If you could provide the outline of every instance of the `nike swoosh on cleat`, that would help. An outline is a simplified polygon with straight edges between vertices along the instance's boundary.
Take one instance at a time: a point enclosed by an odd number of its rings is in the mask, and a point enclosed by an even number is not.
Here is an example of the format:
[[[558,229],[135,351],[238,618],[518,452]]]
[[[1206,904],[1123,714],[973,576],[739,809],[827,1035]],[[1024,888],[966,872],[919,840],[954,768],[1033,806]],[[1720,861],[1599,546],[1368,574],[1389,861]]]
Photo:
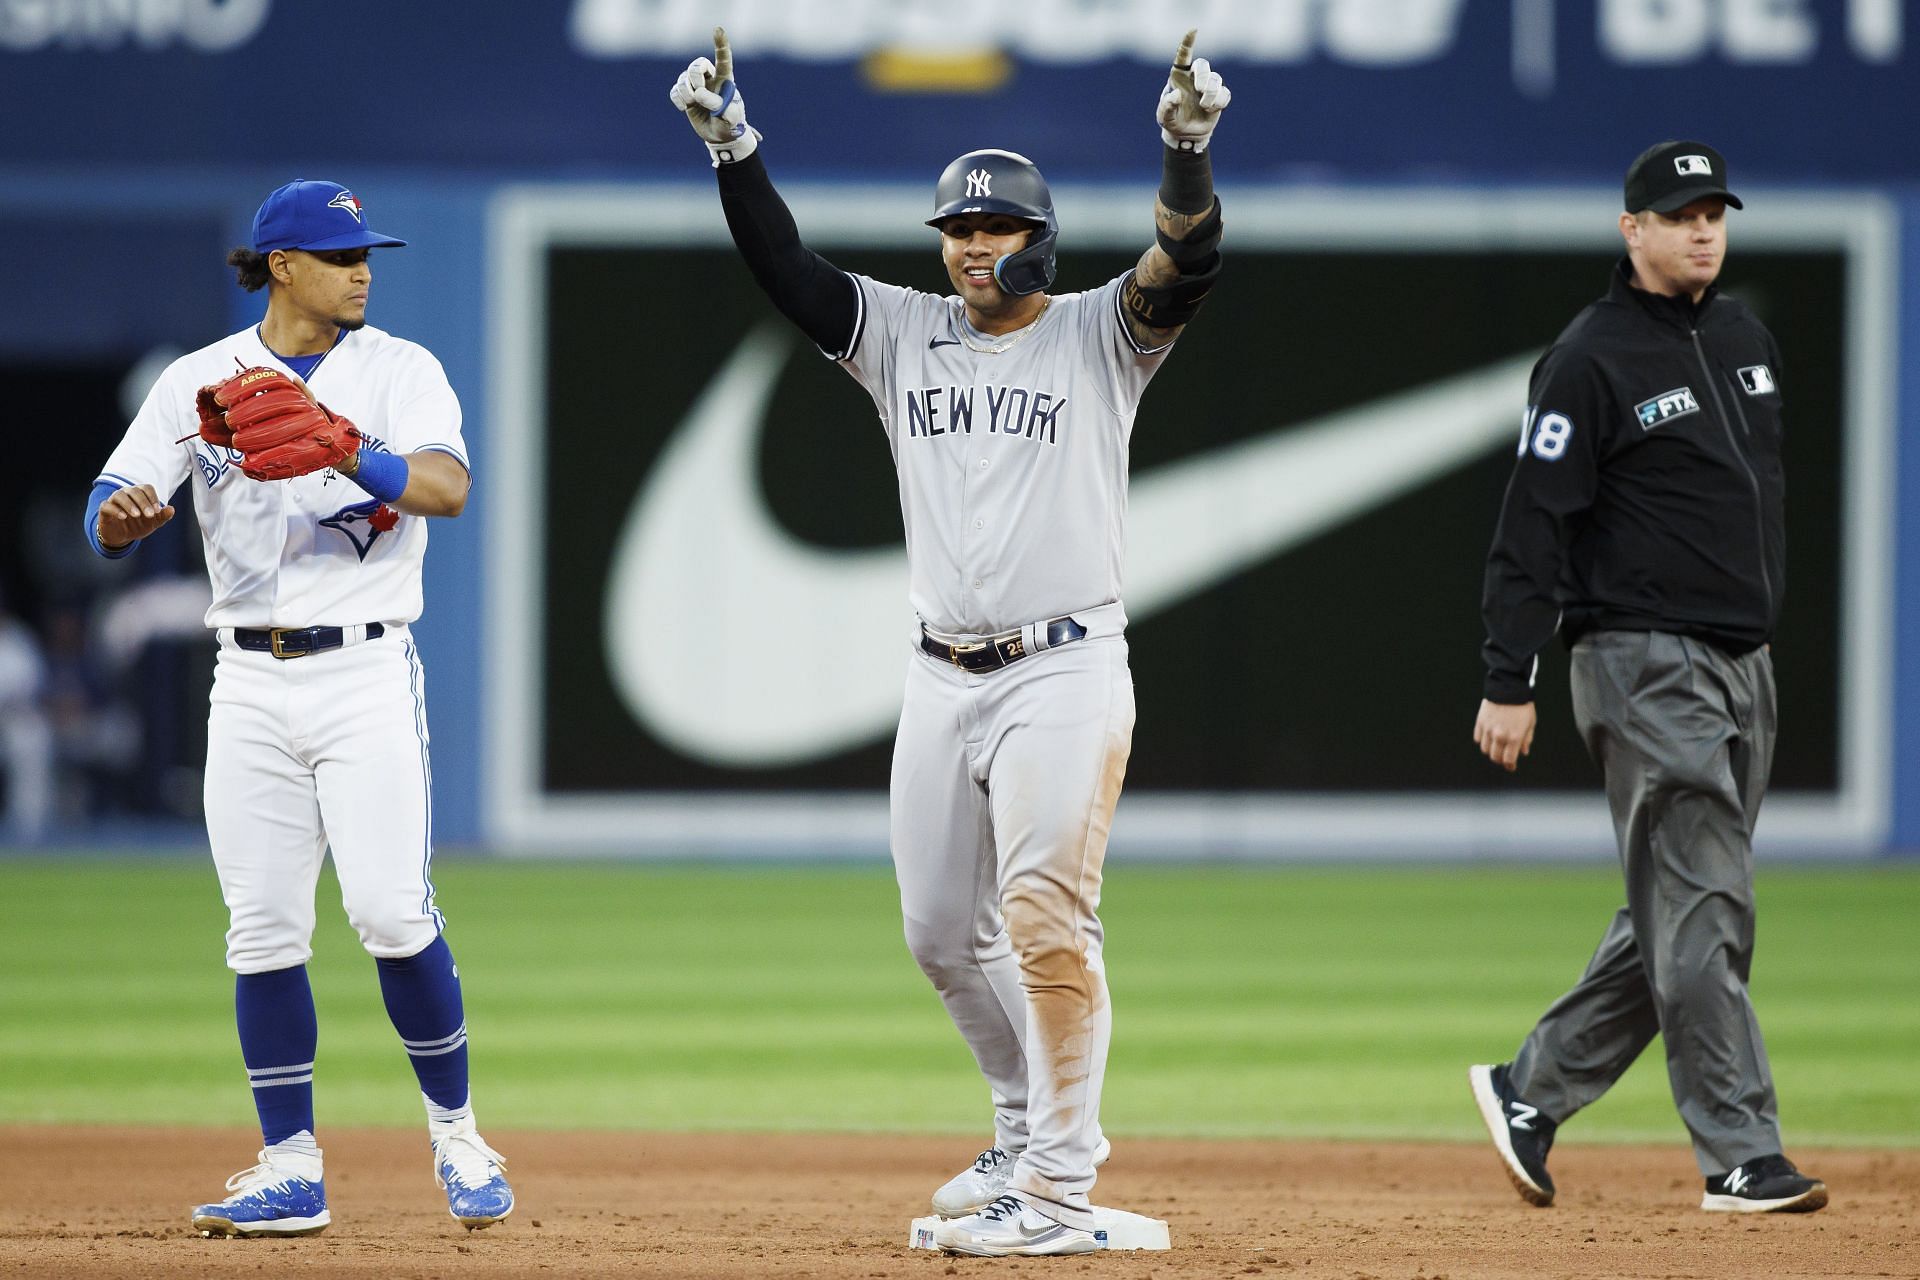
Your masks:
[[[635,719],[662,741],[695,759],[742,768],[794,766],[884,738],[897,722],[914,621],[907,599],[907,560],[901,546],[849,551],[812,546],[782,529],[767,506],[758,481],[757,444],[775,383],[794,345],[781,328],[766,324],[745,336],[673,433],[631,506],[610,560],[603,642],[614,685]],[[1146,471],[1130,483],[1125,599],[1131,619],[1147,618],[1250,566],[1271,559],[1485,453],[1513,433],[1535,355],[1528,354]],[[805,646],[789,656],[779,651],[782,636]]]

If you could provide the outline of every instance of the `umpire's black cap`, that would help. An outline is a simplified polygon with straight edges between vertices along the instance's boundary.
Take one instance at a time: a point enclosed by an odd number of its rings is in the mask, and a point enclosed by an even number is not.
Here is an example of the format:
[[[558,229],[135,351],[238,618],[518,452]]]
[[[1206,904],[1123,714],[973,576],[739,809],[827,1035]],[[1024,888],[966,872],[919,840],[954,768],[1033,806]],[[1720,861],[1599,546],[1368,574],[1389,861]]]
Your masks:
[[[1635,159],[1626,174],[1624,187],[1625,209],[1629,214],[1647,210],[1659,213],[1672,213],[1699,199],[1716,195],[1737,210],[1744,205],[1726,186],[1727,166],[1718,150],[1696,141],[1665,141],[1652,146]]]

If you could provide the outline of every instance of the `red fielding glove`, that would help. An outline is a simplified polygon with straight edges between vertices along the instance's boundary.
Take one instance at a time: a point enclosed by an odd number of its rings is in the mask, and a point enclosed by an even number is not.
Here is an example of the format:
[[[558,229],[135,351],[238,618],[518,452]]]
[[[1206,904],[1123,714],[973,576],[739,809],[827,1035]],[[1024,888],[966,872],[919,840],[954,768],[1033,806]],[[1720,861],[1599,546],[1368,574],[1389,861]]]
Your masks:
[[[242,454],[241,470],[251,478],[263,481],[289,479],[343,463],[358,451],[363,437],[352,423],[315,401],[300,383],[276,369],[258,366],[241,370],[210,391],[213,403],[221,412],[228,438],[224,444]],[[201,436],[216,443],[223,443],[211,435],[203,408]]]

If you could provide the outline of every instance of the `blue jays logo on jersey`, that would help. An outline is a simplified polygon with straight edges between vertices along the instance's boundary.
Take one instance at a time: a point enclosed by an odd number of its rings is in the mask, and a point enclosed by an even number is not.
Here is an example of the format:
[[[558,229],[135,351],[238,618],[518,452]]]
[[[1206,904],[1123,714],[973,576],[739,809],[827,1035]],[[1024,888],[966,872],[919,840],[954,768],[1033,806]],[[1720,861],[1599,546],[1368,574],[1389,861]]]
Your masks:
[[[350,192],[342,191],[329,201],[328,207],[339,208],[351,214],[357,222],[363,222],[362,207],[357,198]]]
[[[381,534],[392,530],[397,524],[399,513],[378,499],[370,500],[345,507],[334,514],[319,521],[321,526],[333,529],[347,538],[354,548],[359,559],[363,561]]]
[[[210,490],[215,487],[242,461],[243,455],[236,450],[203,443],[196,444],[192,452],[193,459],[203,482]]]
[[[1675,418],[1698,412],[1699,404],[1690,387],[1682,387],[1661,394],[1636,405],[1634,412],[1643,430],[1649,430]]]

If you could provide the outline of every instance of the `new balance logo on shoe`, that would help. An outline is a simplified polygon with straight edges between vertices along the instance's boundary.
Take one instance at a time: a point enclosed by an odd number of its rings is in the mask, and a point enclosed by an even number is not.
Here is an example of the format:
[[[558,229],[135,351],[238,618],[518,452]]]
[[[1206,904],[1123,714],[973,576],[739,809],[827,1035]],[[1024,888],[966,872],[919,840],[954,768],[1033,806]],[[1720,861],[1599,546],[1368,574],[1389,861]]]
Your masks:
[[[1543,1208],[1552,1204],[1556,1189],[1545,1165],[1558,1125],[1536,1107],[1520,1099],[1510,1079],[1508,1064],[1472,1066],[1469,1071],[1470,1087],[1501,1164],[1516,1191],[1529,1203]]]
[[[1750,1213],[1765,1212],[1810,1212],[1826,1206],[1829,1194],[1824,1183],[1801,1173],[1784,1155],[1774,1154],[1750,1160],[1720,1176],[1707,1178],[1701,1208],[1708,1211]]]

